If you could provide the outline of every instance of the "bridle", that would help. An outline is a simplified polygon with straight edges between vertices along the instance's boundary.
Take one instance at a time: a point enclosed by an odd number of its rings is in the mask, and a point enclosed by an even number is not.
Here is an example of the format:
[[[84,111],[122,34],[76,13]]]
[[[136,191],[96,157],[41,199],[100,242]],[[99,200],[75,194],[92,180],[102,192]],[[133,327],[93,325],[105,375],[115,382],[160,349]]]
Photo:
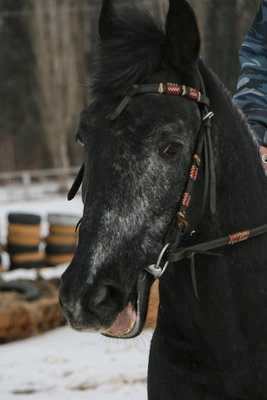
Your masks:
[[[195,294],[198,298],[194,258],[195,254],[215,254],[208,251],[230,244],[234,244],[265,233],[267,232],[267,224],[248,230],[232,234],[222,238],[197,244],[192,246],[183,247],[179,247],[181,239],[186,232],[189,225],[187,217],[188,210],[192,197],[194,188],[199,175],[199,170],[202,164],[202,159],[204,159],[204,179],[203,202],[201,214],[202,216],[208,199],[211,213],[214,215],[216,211],[216,181],[213,148],[211,136],[211,118],[215,115],[209,109],[209,100],[206,94],[205,87],[201,76],[199,76],[201,84],[200,91],[186,86],[173,83],[146,84],[134,85],[123,98],[116,109],[108,118],[114,122],[122,113],[134,96],[142,94],[153,93],[161,95],[171,95],[184,97],[198,103],[201,116],[201,124],[198,137],[189,172],[186,187],[181,199],[178,211],[172,222],[170,229],[166,237],[165,244],[156,263],[145,267],[145,270],[156,278],[160,278],[170,262],[176,262],[184,258],[189,258],[191,261],[191,272],[192,282]],[[79,188],[82,182],[84,173],[84,164],[83,164],[68,194],[68,200],[73,199]],[[161,265],[164,258],[163,266]]]

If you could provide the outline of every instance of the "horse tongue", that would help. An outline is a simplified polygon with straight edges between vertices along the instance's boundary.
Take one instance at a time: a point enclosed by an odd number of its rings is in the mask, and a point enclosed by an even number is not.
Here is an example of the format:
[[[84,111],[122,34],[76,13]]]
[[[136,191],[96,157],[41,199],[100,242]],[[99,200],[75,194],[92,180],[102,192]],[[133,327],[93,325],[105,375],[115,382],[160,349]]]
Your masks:
[[[117,336],[121,336],[126,334],[131,331],[135,324],[136,320],[136,312],[133,308],[131,303],[130,301],[126,307],[125,307],[123,311],[121,311],[117,318],[115,322],[112,326],[107,332],[110,335]]]

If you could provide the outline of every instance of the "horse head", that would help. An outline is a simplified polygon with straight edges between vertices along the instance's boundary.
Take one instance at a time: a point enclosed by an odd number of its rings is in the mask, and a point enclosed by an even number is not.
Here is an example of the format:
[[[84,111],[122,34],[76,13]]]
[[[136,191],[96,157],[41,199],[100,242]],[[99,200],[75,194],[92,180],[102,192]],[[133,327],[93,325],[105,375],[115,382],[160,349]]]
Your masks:
[[[147,93],[133,97],[117,118],[110,118],[134,84],[146,84],[164,82],[173,82],[199,89],[200,84],[197,65],[200,43],[198,28],[193,12],[186,1],[171,0],[164,32],[147,13],[132,6],[114,6],[111,1],[103,1],[99,24],[101,43],[100,61],[94,76],[92,104],[81,112],[77,138],[84,148],[84,173],[82,191],[84,210],[80,226],[78,247],[72,262],[62,277],[60,296],[61,306],[71,326],[79,330],[96,330],[120,337],[136,336],[142,329],[145,319],[149,290],[152,278],[144,271],[144,267],[154,263],[164,243],[165,237],[174,215],[185,185],[194,147],[201,123],[199,107],[195,102],[176,96],[163,96],[157,93]]]
[[[164,245],[184,190],[192,157],[202,123],[201,106],[191,99],[191,90],[201,98],[199,90],[203,88],[198,67],[199,63],[200,37],[194,13],[185,0],[171,0],[166,21],[166,30],[162,30],[149,14],[132,6],[113,5],[109,0],[103,2],[99,22],[99,32],[101,40],[100,59],[92,84],[93,98],[92,104],[81,113],[77,139],[85,147],[82,194],[84,211],[79,231],[79,241],[76,253],[67,271],[63,274],[60,295],[61,306],[71,325],[78,330],[94,329],[117,337],[133,337],[140,333],[145,321],[149,291],[152,279],[143,268],[154,263]],[[182,89],[182,96],[165,96],[163,82],[175,82],[174,89],[166,85],[171,94],[176,94],[175,85]],[[189,231],[193,229],[199,217],[192,206]],[[156,85],[158,90],[150,90]],[[197,195],[193,201],[198,202]]]

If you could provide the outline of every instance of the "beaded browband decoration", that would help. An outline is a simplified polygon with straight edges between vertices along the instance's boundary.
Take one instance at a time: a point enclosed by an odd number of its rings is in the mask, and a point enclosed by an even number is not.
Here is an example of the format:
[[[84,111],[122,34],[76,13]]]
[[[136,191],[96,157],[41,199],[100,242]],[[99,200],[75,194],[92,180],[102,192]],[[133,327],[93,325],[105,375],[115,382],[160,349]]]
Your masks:
[[[205,105],[209,107],[209,99],[199,91],[190,87],[184,85],[180,85],[173,83],[160,83],[158,84],[149,84],[133,85],[132,87],[124,97],[116,109],[109,117],[112,121],[113,120],[117,119],[125,109],[127,105],[134,96],[138,94],[150,93],[154,93],[172,95],[185,97],[189,99]]]

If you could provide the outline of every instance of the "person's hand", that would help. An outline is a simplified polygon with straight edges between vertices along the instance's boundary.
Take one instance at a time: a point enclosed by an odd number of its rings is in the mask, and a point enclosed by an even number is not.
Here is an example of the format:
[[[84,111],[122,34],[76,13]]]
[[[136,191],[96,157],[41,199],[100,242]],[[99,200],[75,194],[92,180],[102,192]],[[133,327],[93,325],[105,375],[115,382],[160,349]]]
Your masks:
[[[266,176],[267,174],[267,147],[264,146],[260,146],[260,151],[261,155],[265,170]]]

